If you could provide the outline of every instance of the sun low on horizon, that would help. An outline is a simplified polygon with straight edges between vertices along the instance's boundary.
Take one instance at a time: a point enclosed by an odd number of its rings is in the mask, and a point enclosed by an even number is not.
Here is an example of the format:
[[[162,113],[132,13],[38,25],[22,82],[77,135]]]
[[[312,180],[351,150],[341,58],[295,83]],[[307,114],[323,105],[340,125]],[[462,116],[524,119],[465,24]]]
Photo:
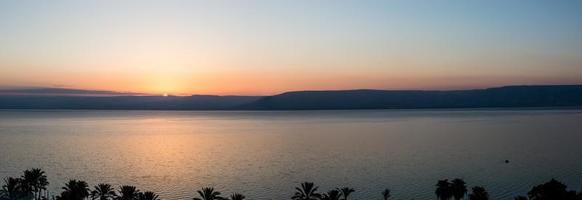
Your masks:
[[[58,1],[0,1],[0,87],[55,87],[144,93],[164,96],[199,94],[238,95],[267,95],[299,90],[374,89],[458,89],[491,87],[507,85],[560,84],[582,84],[582,21],[581,2],[573,1],[388,1],[186,1],[179,0],[161,1]]]
[[[0,0],[0,200],[378,200],[412,199],[463,200],[582,200],[582,0]]]

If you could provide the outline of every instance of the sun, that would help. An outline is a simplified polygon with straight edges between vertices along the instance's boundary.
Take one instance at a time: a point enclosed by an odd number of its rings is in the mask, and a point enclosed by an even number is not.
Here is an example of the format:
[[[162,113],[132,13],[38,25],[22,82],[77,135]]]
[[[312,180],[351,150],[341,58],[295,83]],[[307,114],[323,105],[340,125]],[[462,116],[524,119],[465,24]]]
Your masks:
[[[168,97],[168,93],[164,93],[163,95],[164,97]]]

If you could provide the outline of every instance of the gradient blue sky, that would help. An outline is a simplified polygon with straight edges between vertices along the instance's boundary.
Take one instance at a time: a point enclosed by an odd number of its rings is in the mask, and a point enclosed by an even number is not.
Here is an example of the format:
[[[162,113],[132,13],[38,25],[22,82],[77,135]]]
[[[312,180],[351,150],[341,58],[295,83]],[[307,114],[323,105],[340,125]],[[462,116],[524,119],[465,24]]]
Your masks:
[[[272,94],[288,90],[369,88],[384,89],[444,89],[475,88],[514,84],[582,84],[582,1],[491,0],[377,1],[249,1],[120,1],[108,0],[82,1],[78,0],[62,1],[0,0],[0,86],[50,86],[152,93],[190,94],[195,93],[218,94]]]

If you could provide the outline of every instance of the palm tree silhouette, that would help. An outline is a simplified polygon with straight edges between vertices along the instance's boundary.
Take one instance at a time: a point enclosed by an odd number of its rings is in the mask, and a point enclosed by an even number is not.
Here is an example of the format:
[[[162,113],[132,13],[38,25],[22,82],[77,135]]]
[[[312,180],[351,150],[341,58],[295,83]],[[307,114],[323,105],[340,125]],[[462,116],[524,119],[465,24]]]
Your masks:
[[[60,195],[52,200],[83,200],[90,196],[92,200],[160,200],[159,195],[151,191],[141,192],[134,186],[125,185],[120,187],[117,194],[110,184],[97,184],[91,192],[86,182],[72,179],[66,183]],[[37,169],[24,170],[23,175],[19,178],[8,177],[4,179],[4,183],[0,189],[0,200],[48,200],[48,192],[46,189],[48,182],[44,171]],[[568,190],[566,185],[554,179],[545,183],[535,186],[527,193],[528,197],[522,196],[516,196],[513,200],[582,200],[582,191]],[[347,200],[351,193],[355,192],[354,188],[346,187],[333,189],[323,194],[317,193],[318,187],[312,182],[303,182],[300,187],[295,187],[295,193],[291,198],[294,200]],[[458,178],[451,181],[447,179],[437,181],[435,194],[439,200],[462,199],[467,195],[466,182]],[[246,200],[245,196],[238,193],[234,193],[227,198],[221,197],[221,193],[215,190],[211,187],[205,187],[197,191],[200,197],[192,200]],[[471,188],[471,192],[468,196],[468,200],[489,200],[489,195],[484,187],[476,186]],[[382,193],[384,200],[388,200],[391,196],[391,190],[385,189]]]
[[[556,199],[567,200],[572,200],[577,199],[576,191],[567,190],[567,186],[559,181],[555,180],[556,179],[552,179],[547,182],[533,187],[527,194],[530,200],[552,200]]]
[[[349,195],[354,192],[356,191],[352,188],[346,187],[342,187],[344,188],[337,188],[339,189],[336,189],[340,191],[342,196],[343,196],[343,200],[347,200]]]
[[[466,194],[467,192],[466,183],[462,179],[456,178],[457,179],[453,179],[451,185],[451,191],[453,196],[455,200],[459,200],[463,198]]]
[[[336,189],[332,190],[331,190],[326,193],[322,195],[321,194],[320,200],[340,200],[340,199],[342,195],[340,191]]]
[[[437,189],[436,189],[435,193],[438,199],[445,200],[449,200],[453,195],[451,184],[448,180],[449,179],[445,179],[443,180],[439,180],[436,185]]]
[[[43,190],[45,190],[47,185],[49,184],[47,180],[47,178],[44,171],[40,169],[36,168],[33,168],[29,170],[25,170],[22,176],[23,188],[25,192],[29,192],[33,194],[35,200],[40,200],[41,196]]]
[[[55,199],[59,200],[82,200],[89,196],[89,190],[88,185],[85,181],[71,180],[69,182],[64,185],[66,186],[61,189],[65,190],[61,193],[62,194]]]
[[[139,193],[138,198],[138,200],[159,200],[159,195],[156,194],[156,193],[149,191],[145,191],[147,192]]]
[[[313,184],[315,183],[311,182],[305,182],[301,184],[301,188],[297,187],[295,188],[296,190],[295,194],[291,198],[295,200],[316,200],[320,198],[322,196],[321,195],[317,193],[318,187]]]
[[[115,198],[116,196],[116,194],[113,188],[110,184],[105,184],[101,183],[94,187],[93,192],[92,190],[91,195],[92,199],[107,200],[111,200]]]
[[[388,200],[391,196],[391,191],[389,189],[385,189],[382,193],[383,197],[384,200]]]
[[[469,194],[469,200],[488,200],[489,198],[489,196],[485,188],[478,186],[472,188],[472,192],[473,193]]]
[[[9,178],[4,179],[4,185],[3,185],[1,190],[0,191],[0,199],[19,199],[23,197],[22,184],[21,186],[22,180],[19,178],[7,177]]]
[[[128,185],[124,185],[119,187],[118,194],[119,194],[117,198],[115,199],[120,200],[134,200],[138,199],[139,195],[139,190],[134,186]]]
[[[193,198],[193,200],[224,200],[225,198],[220,196],[221,194],[220,192],[216,191],[215,191],[213,187],[203,187],[202,189],[197,191],[197,192],[201,198]]]
[[[230,200],[244,200],[246,197],[244,195],[237,193],[232,193],[234,194],[230,195]]]

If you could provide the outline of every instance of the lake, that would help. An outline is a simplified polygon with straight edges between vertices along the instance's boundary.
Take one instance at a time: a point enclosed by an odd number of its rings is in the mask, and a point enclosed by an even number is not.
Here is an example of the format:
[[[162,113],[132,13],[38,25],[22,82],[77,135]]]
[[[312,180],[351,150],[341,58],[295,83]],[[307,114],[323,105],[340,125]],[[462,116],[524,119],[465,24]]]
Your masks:
[[[19,176],[24,169],[38,167],[45,170],[50,181],[49,190],[56,195],[68,179],[86,180],[91,186],[103,182],[115,185],[126,184],[136,185],[142,190],[157,191],[163,199],[191,199],[202,186],[213,186],[224,194],[239,192],[251,199],[290,199],[300,182],[313,181],[324,191],[342,186],[354,187],[353,199],[381,199],[381,190],[391,188],[394,199],[434,199],[434,186],[438,179],[463,178],[470,187],[478,185],[486,188],[493,199],[512,199],[515,195],[524,194],[533,186],[556,177],[573,189],[582,190],[582,110],[378,110],[344,111],[204,112],[198,111],[0,111],[0,177]]]

